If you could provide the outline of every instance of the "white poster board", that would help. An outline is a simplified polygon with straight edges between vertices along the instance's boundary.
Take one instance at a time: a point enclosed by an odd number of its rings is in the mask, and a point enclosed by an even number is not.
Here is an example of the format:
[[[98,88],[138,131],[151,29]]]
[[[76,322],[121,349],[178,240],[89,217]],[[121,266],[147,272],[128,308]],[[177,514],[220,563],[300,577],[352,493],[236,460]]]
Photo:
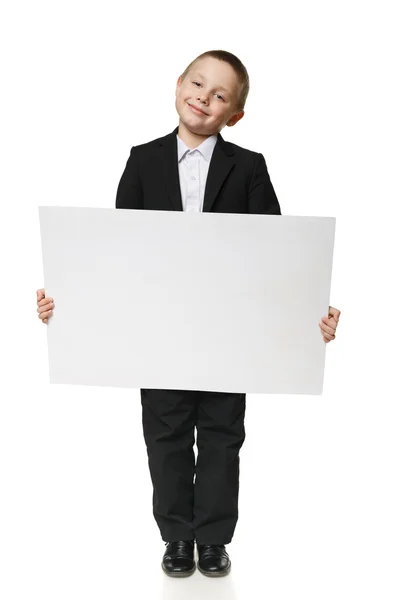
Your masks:
[[[322,394],[326,347],[319,325],[320,318],[328,314],[336,218],[328,217],[207,213],[40,206],[39,211],[46,296],[54,297],[54,312],[47,324],[50,383],[162,389],[177,389],[249,393]]]

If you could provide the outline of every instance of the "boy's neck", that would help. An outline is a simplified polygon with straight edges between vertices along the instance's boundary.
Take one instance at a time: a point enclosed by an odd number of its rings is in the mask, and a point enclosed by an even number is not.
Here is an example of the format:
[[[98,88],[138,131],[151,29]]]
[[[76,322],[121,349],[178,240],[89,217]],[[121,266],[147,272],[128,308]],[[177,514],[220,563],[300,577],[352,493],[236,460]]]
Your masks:
[[[179,120],[178,135],[183,142],[191,149],[193,149],[197,147],[212,134],[206,135],[202,135],[196,134],[186,128],[184,124]]]

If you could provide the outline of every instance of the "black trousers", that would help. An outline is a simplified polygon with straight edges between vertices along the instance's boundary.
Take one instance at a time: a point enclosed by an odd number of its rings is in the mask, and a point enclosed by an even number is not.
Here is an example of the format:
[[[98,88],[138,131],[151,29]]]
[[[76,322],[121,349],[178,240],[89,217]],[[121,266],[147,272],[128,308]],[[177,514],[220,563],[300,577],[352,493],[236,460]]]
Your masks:
[[[229,393],[197,391],[141,389],[141,397],[144,435],[153,490],[153,513],[164,541],[195,540],[200,544],[227,544],[231,541],[238,518],[239,470],[239,451],[245,439],[244,419],[247,395],[240,393]],[[193,448],[195,440],[194,431],[196,426],[198,455],[196,465]]]

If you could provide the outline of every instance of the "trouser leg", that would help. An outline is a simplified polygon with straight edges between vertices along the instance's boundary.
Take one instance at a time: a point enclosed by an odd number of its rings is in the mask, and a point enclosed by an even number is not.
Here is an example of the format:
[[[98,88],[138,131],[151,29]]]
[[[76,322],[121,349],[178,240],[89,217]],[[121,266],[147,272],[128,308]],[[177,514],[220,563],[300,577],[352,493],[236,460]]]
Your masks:
[[[163,541],[189,540],[194,538],[193,525],[193,515],[195,458],[193,449],[194,441],[194,429],[197,411],[195,393],[190,391],[170,390],[141,389],[143,431],[147,449],[148,461],[153,487],[153,514],[160,530]]]
[[[198,456],[195,470],[194,513],[193,527],[198,544],[228,544],[232,538],[238,518],[239,470],[239,451],[245,439],[244,421],[246,402],[246,394],[240,394],[212,392],[195,392],[201,396],[197,405],[197,436]]]

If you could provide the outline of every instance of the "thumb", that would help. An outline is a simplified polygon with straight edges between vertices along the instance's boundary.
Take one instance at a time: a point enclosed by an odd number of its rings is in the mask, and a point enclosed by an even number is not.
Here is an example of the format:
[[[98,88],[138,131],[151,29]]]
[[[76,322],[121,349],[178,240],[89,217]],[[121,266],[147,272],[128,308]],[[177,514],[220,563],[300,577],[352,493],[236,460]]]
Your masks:
[[[337,323],[338,323],[340,314],[340,312],[339,310],[335,308],[330,306],[329,309],[329,316],[332,316],[336,322]]]
[[[45,291],[44,289],[40,289],[36,291],[37,295],[37,300],[38,302],[45,297]]]

